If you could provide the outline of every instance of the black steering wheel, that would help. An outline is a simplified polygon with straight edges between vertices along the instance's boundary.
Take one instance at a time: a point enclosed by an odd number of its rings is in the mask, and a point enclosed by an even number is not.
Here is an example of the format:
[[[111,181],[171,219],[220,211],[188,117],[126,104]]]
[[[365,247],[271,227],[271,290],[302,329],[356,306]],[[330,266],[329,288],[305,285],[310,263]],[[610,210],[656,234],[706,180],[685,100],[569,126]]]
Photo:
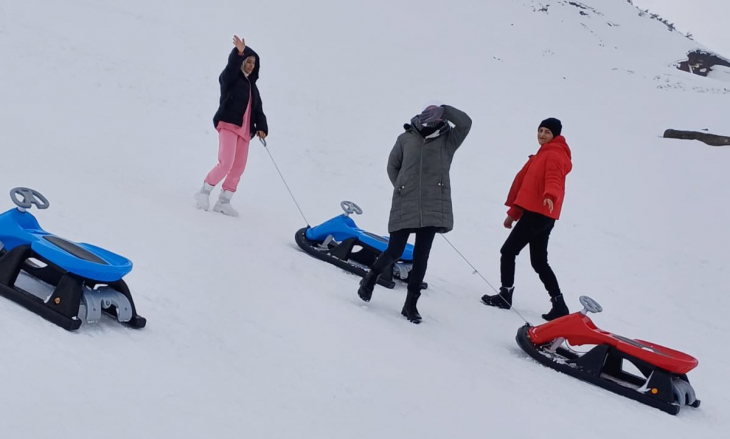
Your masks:
[[[47,209],[50,205],[48,199],[36,190],[24,187],[18,187],[11,189],[10,194],[12,200],[18,207],[22,211],[29,209],[34,205],[39,209]],[[18,200],[18,196],[22,196],[22,200]]]

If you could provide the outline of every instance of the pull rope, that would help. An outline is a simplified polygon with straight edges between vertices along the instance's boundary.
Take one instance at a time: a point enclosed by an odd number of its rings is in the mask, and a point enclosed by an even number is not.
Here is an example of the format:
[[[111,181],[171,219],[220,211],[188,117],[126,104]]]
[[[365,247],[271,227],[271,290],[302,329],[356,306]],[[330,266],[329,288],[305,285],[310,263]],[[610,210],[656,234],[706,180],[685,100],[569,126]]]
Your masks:
[[[259,139],[263,145],[276,169],[279,175],[290,195],[301,215],[307,225],[311,227],[306,217],[291,190],[272,155],[268,149],[267,144],[265,140],[259,137]]]
[[[441,235],[442,237],[467,264],[474,270],[473,272],[479,275],[480,278],[496,292],[500,299],[501,299],[506,303],[504,304],[510,305],[510,309],[516,313],[525,323],[530,324],[519,311],[516,310],[501,294],[498,289],[493,286],[474,266],[442,233]]]

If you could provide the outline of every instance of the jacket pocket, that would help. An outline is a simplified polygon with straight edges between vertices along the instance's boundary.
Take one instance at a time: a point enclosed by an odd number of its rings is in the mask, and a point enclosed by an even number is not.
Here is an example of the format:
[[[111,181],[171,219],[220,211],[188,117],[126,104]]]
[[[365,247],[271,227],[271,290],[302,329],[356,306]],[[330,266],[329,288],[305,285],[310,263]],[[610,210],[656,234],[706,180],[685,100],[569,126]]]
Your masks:
[[[392,198],[391,213],[391,221],[402,221],[402,216],[403,206],[404,202],[403,195],[405,189],[405,185],[401,183],[394,186]]]
[[[441,213],[446,217],[450,216],[452,212],[451,191],[450,185],[446,182],[442,180],[438,184],[440,195],[441,209]]]

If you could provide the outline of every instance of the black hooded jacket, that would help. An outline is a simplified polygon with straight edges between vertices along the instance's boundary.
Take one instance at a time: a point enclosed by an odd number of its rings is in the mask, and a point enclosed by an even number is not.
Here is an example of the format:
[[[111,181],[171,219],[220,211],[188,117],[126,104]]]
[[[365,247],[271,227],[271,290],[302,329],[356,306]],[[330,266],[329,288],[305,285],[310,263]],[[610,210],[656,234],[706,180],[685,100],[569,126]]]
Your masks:
[[[259,131],[264,131],[268,136],[268,127],[259,91],[256,85],[258,79],[260,66],[260,59],[257,53],[247,46],[242,56],[238,54],[238,49],[234,48],[229,55],[227,65],[219,77],[221,91],[219,107],[213,119],[215,128],[219,121],[230,123],[238,126],[242,125],[244,114],[248,105],[250,89],[252,99],[251,112],[251,122],[250,131],[252,135]],[[250,56],[254,56],[256,60],[255,67],[247,79],[241,69],[245,59]]]

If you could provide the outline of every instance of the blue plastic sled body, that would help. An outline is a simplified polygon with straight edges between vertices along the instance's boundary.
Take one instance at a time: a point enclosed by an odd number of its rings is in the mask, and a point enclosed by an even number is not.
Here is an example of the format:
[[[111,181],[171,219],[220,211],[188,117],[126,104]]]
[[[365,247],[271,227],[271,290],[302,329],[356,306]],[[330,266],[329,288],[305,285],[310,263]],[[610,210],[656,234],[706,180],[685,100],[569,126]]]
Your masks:
[[[82,278],[102,282],[111,282],[118,281],[132,270],[133,264],[129,259],[99,247],[85,243],[75,243],[56,236],[42,229],[34,216],[28,212],[21,212],[17,209],[12,209],[0,215],[0,240],[4,245],[5,250],[9,251],[21,245],[30,245],[32,251],[61,268]]]
[[[296,232],[295,239],[298,245],[307,253],[316,258],[339,267],[349,272],[360,276],[364,276],[380,254],[388,248],[389,237],[374,234],[359,228],[349,214],[354,212],[358,214],[362,213],[361,209],[353,203],[344,201],[341,204],[346,213],[332,218],[317,226],[302,228]],[[378,278],[378,283],[387,288],[395,288],[394,277],[406,282],[412,266],[414,246],[408,243],[399,260],[385,270]],[[427,284],[423,283],[420,288],[427,288]]]
[[[332,236],[336,241],[341,242],[351,238],[355,238],[361,243],[376,249],[382,253],[388,247],[389,238],[373,234],[358,228],[353,219],[343,214],[342,214],[317,226],[310,228],[306,231],[306,236],[310,241],[323,242],[328,236]],[[407,244],[400,260],[406,262],[412,262],[413,256],[413,245]]]
[[[147,320],[138,315],[130,291],[122,278],[132,270],[133,264],[129,259],[94,245],[70,241],[43,230],[34,216],[25,209],[31,207],[29,202],[13,200],[21,207],[11,209],[0,215],[0,294],[55,324],[69,330],[77,330],[83,322],[92,323],[98,321],[104,313],[132,328],[144,328]],[[32,293],[16,284],[21,275],[41,282],[30,284],[40,287],[42,291]],[[17,188],[11,191],[11,197],[24,192],[29,198],[31,192],[41,195],[27,188]],[[45,204],[39,203],[44,209],[49,206],[44,196]]]

